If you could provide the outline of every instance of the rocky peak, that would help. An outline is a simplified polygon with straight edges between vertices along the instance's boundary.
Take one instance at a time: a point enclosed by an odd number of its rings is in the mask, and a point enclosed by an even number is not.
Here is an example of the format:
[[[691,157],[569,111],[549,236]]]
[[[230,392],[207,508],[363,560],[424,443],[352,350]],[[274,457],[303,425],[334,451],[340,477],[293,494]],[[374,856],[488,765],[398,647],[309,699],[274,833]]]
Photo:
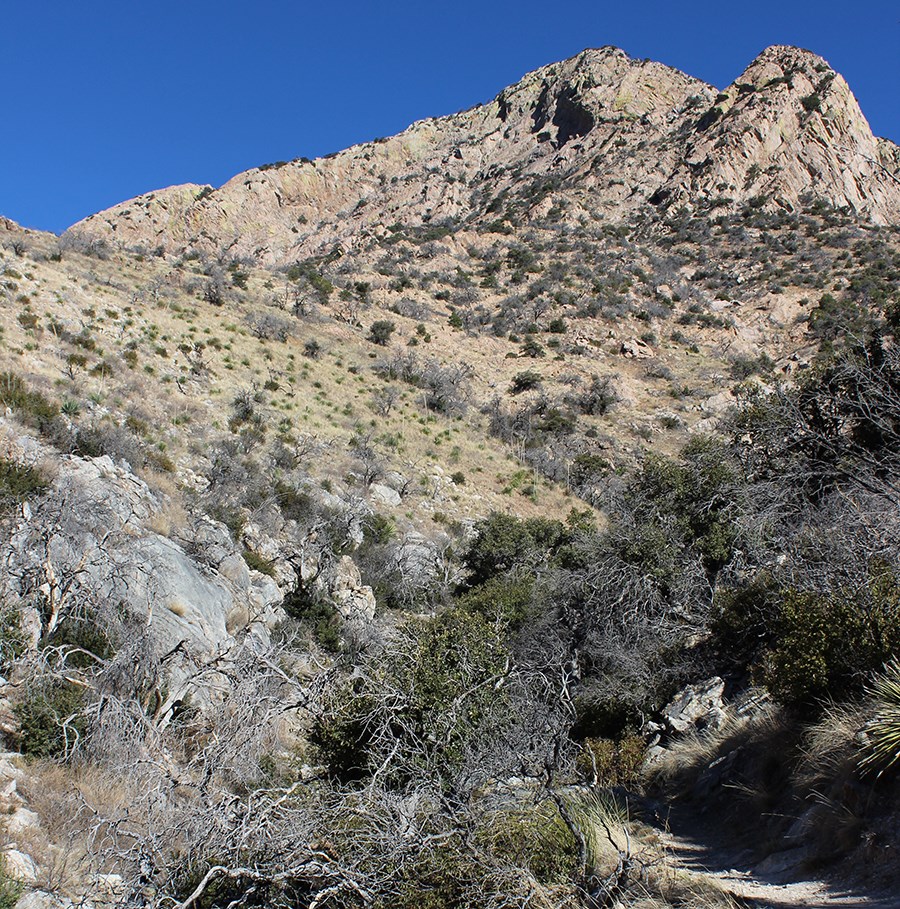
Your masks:
[[[891,223],[900,211],[900,184],[896,172],[896,145],[875,138],[845,80],[820,57],[808,51],[788,46],[772,46],[763,51],[734,83],[717,95],[713,105],[701,114],[686,135],[684,162],[666,186],[666,203],[688,203],[701,199],[752,200],[761,207],[778,207],[793,211],[805,196],[816,197],[836,207],[847,207],[875,223]]]
[[[358,145],[326,158],[268,165],[239,174],[219,189],[189,184],[142,196],[84,220],[70,229],[73,235],[123,246],[252,258],[264,265],[280,265],[332,250],[367,244],[390,224],[454,223],[541,218],[561,195],[587,213],[618,221],[677,208],[737,208],[751,200],[760,207],[794,210],[809,196],[853,211],[877,224],[895,221],[900,208],[897,146],[874,137],[845,81],[815,54],[794,47],[774,46],[763,51],[734,83],[722,91],[657,62],[634,60],[618,48],[592,49],[529,73],[489,103],[448,117],[418,121],[397,136]]]
[[[667,114],[682,104],[691,93],[713,91],[710,87],[658,62],[633,60],[623,50],[613,47],[589,49],[568,60],[538,69],[501,93],[497,98],[498,114],[503,122],[513,119],[529,117],[539,141],[552,141],[557,149],[572,139],[586,136],[597,124]]]
[[[789,79],[793,74],[802,73],[814,79],[813,73],[831,72],[831,68],[822,57],[809,50],[789,45],[771,45],[763,50],[751,63],[735,83],[751,83],[760,88],[774,79]]]

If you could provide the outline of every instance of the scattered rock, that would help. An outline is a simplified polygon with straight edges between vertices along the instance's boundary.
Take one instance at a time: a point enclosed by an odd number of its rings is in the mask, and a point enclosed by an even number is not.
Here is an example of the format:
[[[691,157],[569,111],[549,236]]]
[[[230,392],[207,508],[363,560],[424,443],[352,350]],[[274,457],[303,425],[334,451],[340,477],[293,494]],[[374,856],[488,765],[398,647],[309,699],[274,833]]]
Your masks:
[[[69,598],[126,603],[144,621],[161,648],[168,650],[185,641],[197,654],[219,651],[233,640],[225,623],[244,611],[252,623],[263,617],[270,626],[281,594],[270,578],[255,578],[238,564],[240,556],[225,527],[209,519],[198,520],[190,554],[176,542],[148,528],[161,503],[125,463],[118,464],[107,456],[92,459],[64,456],[58,459],[51,493],[30,509],[23,510],[0,557],[5,568],[0,577],[0,594],[20,601],[34,641],[42,628],[32,602],[37,595],[64,616]],[[253,542],[277,555],[276,546],[259,530]],[[295,576],[288,566],[284,573],[292,583]],[[76,583],[63,585],[62,578],[74,578]]]

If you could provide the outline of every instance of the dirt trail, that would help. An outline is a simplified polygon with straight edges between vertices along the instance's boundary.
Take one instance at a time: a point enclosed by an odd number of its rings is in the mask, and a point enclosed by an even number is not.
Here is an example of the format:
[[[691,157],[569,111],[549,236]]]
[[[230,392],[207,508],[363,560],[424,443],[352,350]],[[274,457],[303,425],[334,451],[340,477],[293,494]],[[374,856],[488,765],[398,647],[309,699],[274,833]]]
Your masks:
[[[761,863],[754,864],[752,853],[722,845],[722,835],[713,832],[696,817],[672,814],[665,829],[658,831],[661,846],[666,850],[673,865],[711,879],[748,909],[829,909],[833,907],[858,907],[862,909],[900,909],[900,896],[861,893],[860,888],[820,879],[796,879],[803,875],[799,869],[802,858],[800,849],[787,850],[773,855]]]

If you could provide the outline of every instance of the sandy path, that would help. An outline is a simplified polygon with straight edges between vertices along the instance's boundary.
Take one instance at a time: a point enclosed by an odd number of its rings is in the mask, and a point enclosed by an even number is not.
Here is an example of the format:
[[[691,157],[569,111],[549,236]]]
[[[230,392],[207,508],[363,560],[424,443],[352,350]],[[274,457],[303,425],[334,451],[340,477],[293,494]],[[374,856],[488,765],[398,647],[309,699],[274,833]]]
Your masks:
[[[694,875],[701,875],[716,882],[721,889],[736,898],[740,905],[749,909],[828,909],[832,907],[858,907],[862,909],[900,909],[900,893],[870,892],[856,882],[850,883],[824,869],[821,875],[811,875],[804,868],[804,853],[802,849],[789,849],[771,855],[763,861],[748,848],[738,845],[741,831],[731,826],[716,826],[714,816],[687,804],[674,805],[647,800],[641,812],[654,831],[671,865]]]
[[[859,907],[863,909],[900,909],[900,893],[896,898],[881,896],[876,897],[860,894],[821,880],[791,880],[787,869],[791,866],[790,853],[783,853],[775,859],[754,868],[747,868],[747,854],[729,853],[725,850],[698,842],[695,836],[690,839],[665,831],[659,831],[660,843],[666,850],[672,863],[694,874],[701,874],[716,881],[723,890],[736,898],[749,909],[786,909],[791,906],[800,909],[827,909],[831,907]]]

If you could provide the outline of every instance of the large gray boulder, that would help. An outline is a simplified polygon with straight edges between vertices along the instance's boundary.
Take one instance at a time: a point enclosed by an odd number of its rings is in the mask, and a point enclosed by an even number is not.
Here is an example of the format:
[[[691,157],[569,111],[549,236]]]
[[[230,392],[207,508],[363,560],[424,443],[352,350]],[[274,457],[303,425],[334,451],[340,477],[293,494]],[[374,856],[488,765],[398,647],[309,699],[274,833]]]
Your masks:
[[[281,590],[270,578],[248,571],[226,529],[207,518],[198,521],[198,535],[190,548],[153,530],[154,518],[165,505],[129,467],[106,456],[92,459],[65,456],[56,460],[56,475],[46,496],[23,507],[0,554],[0,592],[31,610],[33,632],[49,634],[68,613],[107,615],[110,609],[123,609],[143,624],[163,652],[182,645],[201,655],[224,650],[240,630],[263,635],[280,617]],[[41,615],[35,628],[35,607],[41,603]]]

